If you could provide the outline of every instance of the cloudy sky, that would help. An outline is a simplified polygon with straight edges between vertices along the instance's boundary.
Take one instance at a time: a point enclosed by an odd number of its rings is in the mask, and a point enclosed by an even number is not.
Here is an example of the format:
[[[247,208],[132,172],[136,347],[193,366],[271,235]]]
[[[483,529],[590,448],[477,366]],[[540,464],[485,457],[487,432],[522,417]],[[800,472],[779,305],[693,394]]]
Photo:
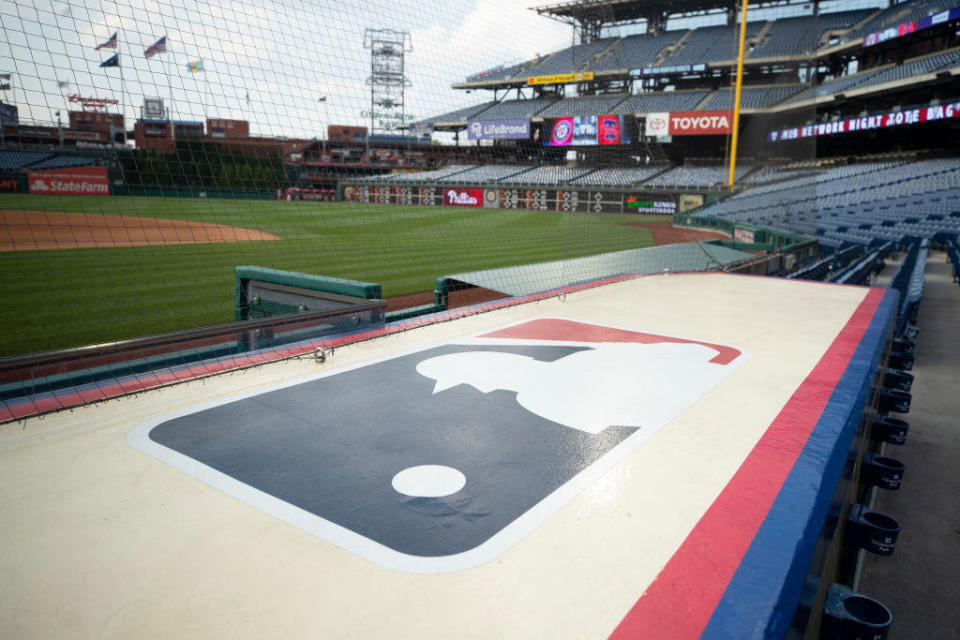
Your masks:
[[[90,97],[124,99],[127,118],[137,118],[144,97],[173,98],[173,117],[184,120],[203,120],[203,116],[248,119],[254,135],[323,136],[326,124],[364,124],[361,112],[369,109],[370,94],[365,82],[370,70],[370,54],[363,46],[365,28],[408,30],[412,47],[405,60],[411,85],[407,94],[407,112],[422,118],[486,100],[489,95],[449,89],[468,75],[499,64],[514,63],[570,45],[571,27],[539,16],[527,8],[543,3],[529,0],[295,0],[69,0],[0,0],[0,73],[12,72],[14,88],[3,97],[18,104],[22,121],[55,122],[54,111],[66,109],[65,96],[74,93]],[[98,67],[115,51],[94,49],[117,31],[122,69]],[[170,51],[147,60],[143,50],[165,34]],[[187,62],[202,58],[205,71],[190,74]],[[57,81],[70,83],[63,90]]]
[[[88,97],[123,99],[128,120],[138,118],[144,97],[161,97],[170,105],[175,119],[200,121],[207,117],[247,119],[255,136],[324,137],[327,124],[362,125],[370,122],[360,114],[370,109],[370,92],[365,82],[370,72],[370,54],[364,47],[365,28],[409,30],[412,47],[406,58],[407,74],[412,84],[406,96],[407,112],[420,119],[488,100],[491,93],[455,91],[449,85],[487,68],[515,63],[570,46],[573,36],[572,27],[537,15],[528,7],[554,3],[539,0],[0,0],[0,73],[13,73],[13,90],[2,97],[19,105],[22,122],[55,123],[54,112],[67,108],[66,96],[75,93]],[[115,51],[94,49],[117,31],[122,69],[98,67]],[[826,11],[876,6],[885,0],[828,0],[821,5]],[[170,51],[147,60],[143,50],[165,34]],[[699,18],[672,24],[687,28],[717,21]],[[187,62],[202,58],[205,71],[190,74]],[[810,11],[808,4],[777,10],[788,15]],[[762,9],[751,17],[768,19]]]

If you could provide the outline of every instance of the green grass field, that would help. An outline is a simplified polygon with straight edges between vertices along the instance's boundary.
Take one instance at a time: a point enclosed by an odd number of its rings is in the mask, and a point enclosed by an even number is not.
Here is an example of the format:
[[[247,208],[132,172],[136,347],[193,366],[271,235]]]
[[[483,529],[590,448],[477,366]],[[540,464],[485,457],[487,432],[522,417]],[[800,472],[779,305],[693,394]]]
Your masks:
[[[280,237],[283,241],[9,252],[0,252],[0,271],[5,299],[0,311],[0,357],[232,321],[235,265],[249,264],[381,283],[387,297],[432,290],[437,275],[582,256],[651,245],[648,230],[621,225],[636,216],[569,214],[481,209],[244,200],[131,197],[71,197],[0,194],[0,210],[52,211],[168,218],[223,224],[265,231]]]

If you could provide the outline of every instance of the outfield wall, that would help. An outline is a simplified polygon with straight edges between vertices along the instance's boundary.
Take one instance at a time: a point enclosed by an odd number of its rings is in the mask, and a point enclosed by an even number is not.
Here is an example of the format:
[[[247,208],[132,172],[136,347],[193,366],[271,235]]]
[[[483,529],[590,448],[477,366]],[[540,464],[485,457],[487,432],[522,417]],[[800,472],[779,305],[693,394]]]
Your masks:
[[[699,193],[656,192],[652,190],[628,190],[612,188],[585,188],[581,187],[551,188],[530,186],[476,185],[459,186],[439,185],[373,185],[353,182],[339,184],[342,200],[367,204],[388,204],[548,211],[594,213],[630,213],[672,215],[703,205],[705,197]]]

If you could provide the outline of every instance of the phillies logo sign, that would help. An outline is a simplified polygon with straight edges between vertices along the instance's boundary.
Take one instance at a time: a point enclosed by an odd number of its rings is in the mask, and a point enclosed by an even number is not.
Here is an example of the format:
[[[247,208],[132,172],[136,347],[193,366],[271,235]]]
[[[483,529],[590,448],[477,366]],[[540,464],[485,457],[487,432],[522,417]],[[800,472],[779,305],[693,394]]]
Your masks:
[[[463,189],[449,188],[444,190],[444,204],[448,206],[463,206],[476,207],[481,206],[482,202],[483,193],[482,189]]]

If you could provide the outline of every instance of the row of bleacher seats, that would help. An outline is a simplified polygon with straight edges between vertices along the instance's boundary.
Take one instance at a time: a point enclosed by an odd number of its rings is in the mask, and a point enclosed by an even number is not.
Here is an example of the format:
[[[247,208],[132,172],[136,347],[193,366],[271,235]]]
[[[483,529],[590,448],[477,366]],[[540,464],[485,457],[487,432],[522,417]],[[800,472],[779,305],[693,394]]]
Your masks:
[[[960,283],[960,233],[947,240],[945,244],[948,258],[952,264],[953,281]]]
[[[829,256],[806,265],[785,276],[788,279],[793,279],[823,281],[829,274],[831,265],[833,261],[833,257]]]
[[[821,246],[821,256],[804,264],[798,264],[792,272],[785,276],[788,279],[795,279],[824,281],[828,280],[832,281],[860,259],[864,252],[864,248],[860,245],[853,244],[830,251],[824,251]]]
[[[793,84],[791,85],[781,85],[758,87],[743,87],[741,93],[741,109],[759,109],[773,106],[804,90],[804,85]],[[731,87],[717,90],[701,108],[705,110],[720,110],[733,108],[735,93]]]
[[[753,187],[698,212],[696,216],[713,216],[801,233],[820,236],[821,244],[837,247],[845,242],[868,243],[891,240],[900,242],[907,238],[930,238],[937,234],[960,231],[960,159],[939,159],[913,162],[875,162],[829,168],[815,174]]]
[[[751,50],[750,58],[769,58],[808,54],[818,49],[820,32],[818,19],[813,16],[806,16],[777,20],[773,22],[760,43]]]
[[[589,43],[574,46],[552,54],[542,62],[524,69],[524,76],[534,76],[549,75],[577,71],[584,67],[590,59],[612,47],[618,39],[614,38],[602,38]]]
[[[581,71],[599,72],[624,70],[652,66],[666,66],[726,61],[736,58],[739,28],[731,24],[670,31],[659,34],[639,34],[618,38],[602,38],[588,43],[577,45],[483,76],[481,81],[498,80]],[[766,27],[766,31],[753,49],[745,54],[748,59],[756,59],[810,54],[823,44],[827,34],[849,30],[878,10],[866,9],[778,19],[769,22],[762,20],[747,23],[747,39],[754,40]],[[855,39],[876,29],[859,29],[846,39]],[[916,0],[909,5],[927,5],[939,0]],[[888,9],[877,15],[870,24],[890,14]],[[926,9],[917,6],[915,10],[919,14]]]
[[[589,70],[595,72],[636,69],[652,65],[666,48],[675,44],[687,32],[681,31],[674,31],[661,34],[641,35],[633,35],[620,39],[605,55],[589,65]]]
[[[872,17],[857,28],[853,30],[846,36],[844,40],[855,40],[860,39],[869,34],[881,31],[889,27],[895,27],[901,24],[921,19],[956,6],[956,0],[912,0],[914,1],[894,4]]]
[[[88,157],[73,156],[65,155],[57,155],[52,157],[30,165],[29,169],[51,169],[89,166],[96,163],[96,159]]]
[[[525,172],[512,175],[498,181],[502,184],[565,184],[592,171],[590,168],[579,168],[554,165],[546,165],[533,168]]]
[[[614,110],[614,114],[647,113],[678,111],[691,111],[708,96],[709,90],[690,90],[667,92],[653,92],[635,95],[623,102]]]
[[[735,26],[728,26],[724,25],[698,28],[694,30],[681,42],[678,50],[664,58],[661,63],[663,66],[682,65],[688,65],[706,62],[728,61],[737,59],[738,40],[739,28]],[[765,22],[747,22],[747,38],[752,39],[765,26]]]
[[[2,150],[0,154],[0,171],[14,171],[48,169],[89,166],[99,162],[95,157],[45,152]]]
[[[728,171],[721,167],[672,167],[654,165],[638,167],[569,167],[562,165],[525,166],[521,165],[486,165],[480,166],[452,165],[437,170],[412,173],[379,175],[352,179],[351,182],[382,183],[460,184],[509,184],[603,186],[608,187],[627,187],[638,185],[661,188],[710,188],[725,184],[728,178]],[[737,168],[734,181],[738,181],[751,172],[752,167],[745,165]]]
[[[583,175],[571,181],[570,185],[585,186],[605,186],[610,187],[639,184],[644,182],[656,175],[663,172],[666,168],[661,166],[647,166],[643,167],[602,168]]]
[[[473,119],[490,120],[541,117],[611,114],[623,114],[702,110],[732,109],[733,88],[725,87],[712,92],[707,89],[575,97],[565,98],[518,99],[487,103],[459,109],[421,121],[420,124],[464,122]],[[784,104],[793,104],[915,77],[960,66],[960,48],[912,59],[898,65],[890,65],[828,80],[814,87],[795,84],[744,87],[741,94],[741,106],[746,109],[762,109]]]
[[[708,188],[725,184],[729,177],[728,169],[721,167],[677,167],[658,175],[645,183],[649,186],[668,187],[691,187]],[[754,168],[748,165],[736,166],[735,173],[735,182],[739,180]]]
[[[45,152],[11,151],[0,151],[0,170],[14,171],[24,169],[44,160],[54,157],[55,153]]]
[[[795,103],[826,96],[830,96],[847,91],[857,90],[889,83],[960,66],[960,48],[949,51],[925,56],[906,61],[902,64],[885,66],[826,81],[815,87],[809,88],[789,98],[786,103]]]
[[[884,267],[884,260],[894,249],[894,242],[887,242],[869,251],[858,259],[829,277],[828,281],[836,284],[867,285],[873,277],[877,275]]]
[[[749,175],[746,180],[748,184],[756,186],[765,184],[778,183],[797,178],[811,175],[814,173],[809,170],[787,170],[776,167],[763,167]]]
[[[623,102],[627,96],[623,94],[605,95],[568,98],[550,105],[537,115],[546,118],[568,116],[587,116],[613,113],[615,108]]]
[[[900,295],[900,301],[895,332],[895,337],[903,337],[912,338],[915,334],[915,328],[911,326],[916,324],[919,307],[923,294],[926,263],[929,249],[929,240],[924,240],[916,243],[912,243],[900,267],[891,280],[889,287],[898,291]]]

